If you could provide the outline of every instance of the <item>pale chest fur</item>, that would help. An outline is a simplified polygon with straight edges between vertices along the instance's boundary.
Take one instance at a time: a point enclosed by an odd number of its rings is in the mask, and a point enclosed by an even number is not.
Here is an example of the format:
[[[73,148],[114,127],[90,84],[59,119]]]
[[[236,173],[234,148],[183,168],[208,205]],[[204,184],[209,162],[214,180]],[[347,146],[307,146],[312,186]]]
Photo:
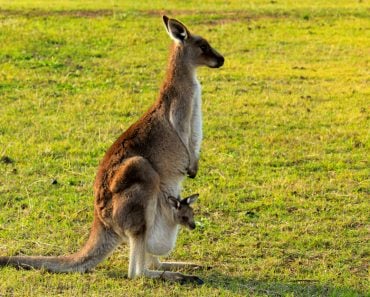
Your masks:
[[[191,129],[191,142],[193,145],[194,152],[197,158],[199,157],[200,148],[201,146],[201,142],[203,137],[202,126],[202,113],[201,106],[202,108],[201,90],[201,86],[199,82],[195,76],[194,81],[195,88],[194,86],[193,108],[192,116]]]
[[[190,154],[199,157],[200,148],[203,135],[202,130],[202,113],[201,109],[202,105],[201,98],[201,86],[195,74],[194,74],[192,78],[192,86],[190,94],[183,94],[182,98],[183,102],[175,102],[171,108],[170,115],[170,121],[173,127],[176,131],[178,135]]]

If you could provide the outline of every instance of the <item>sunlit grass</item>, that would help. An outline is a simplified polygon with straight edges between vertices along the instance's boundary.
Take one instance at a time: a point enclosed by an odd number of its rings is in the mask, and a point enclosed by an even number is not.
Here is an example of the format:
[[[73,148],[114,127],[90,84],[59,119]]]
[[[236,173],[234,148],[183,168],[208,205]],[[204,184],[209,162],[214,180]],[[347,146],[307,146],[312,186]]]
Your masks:
[[[204,36],[226,57],[225,67],[217,70],[199,69],[199,77],[203,85],[204,138],[199,176],[184,183],[184,194],[197,192],[201,195],[197,210],[199,228],[192,232],[183,231],[170,258],[213,266],[211,270],[195,272],[206,281],[203,287],[182,286],[143,279],[127,281],[128,249],[124,245],[90,274],[53,274],[37,271],[19,271],[12,268],[0,268],[0,295],[9,296],[135,296],[156,294],[160,296],[362,296],[368,292],[369,166],[369,13],[365,2],[339,1],[306,2],[288,1],[172,2],[166,6],[157,0],[150,4],[118,2],[71,1],[0,1],[0,254],[54,255],[75,252],[86,240],[92,219],[92,186],[97,166],[105,151],[116,138],[149,107],[155,99],[165,70],[169,41],[159,17],[165,12],[184,21],[191,30]]]

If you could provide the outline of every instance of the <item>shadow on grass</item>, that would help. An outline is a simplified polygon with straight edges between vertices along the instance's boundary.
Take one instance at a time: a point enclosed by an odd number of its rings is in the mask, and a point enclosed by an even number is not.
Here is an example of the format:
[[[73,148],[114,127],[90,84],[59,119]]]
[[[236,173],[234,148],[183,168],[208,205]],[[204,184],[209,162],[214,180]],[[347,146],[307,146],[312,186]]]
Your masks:
[[[350,297],[365,296],[365,294],[361,292],[348,288],[339,287],[335,287],[328,285],[324,285],[314,281],[306,280],[300,280],[291,282],[287,281],[253,280],[232,276],[228,276],[218,273],[213,273],[203,278],[206,286],[212,287],[229,291],[235,294],[241,294],[247,296],[251,296],[255,295],[262,296],[271,296],[275,297],[284,296],[305,296],[309,297],[316,296],[346,296]]]
[[[246,296],[264,296],[273,297],[288,296],[311,297],[327,297],[355,297],[370,296],[362,292],[350,288],[342,287],[336,287],[319,283],[318,281],[310,280],[282,281],[268,280],[257,280],[247,279],[236,276],[229,276],[216,272],[211,272],[210,274],[204,275],[200,273],[189,273],[201,277],[205,286],[230,292],[230,294],[238,294]],[[128,280],[126,271],[111,271],[106,274],[109,278],[126,279]],[[187,284],[191,286],[195,284]]]

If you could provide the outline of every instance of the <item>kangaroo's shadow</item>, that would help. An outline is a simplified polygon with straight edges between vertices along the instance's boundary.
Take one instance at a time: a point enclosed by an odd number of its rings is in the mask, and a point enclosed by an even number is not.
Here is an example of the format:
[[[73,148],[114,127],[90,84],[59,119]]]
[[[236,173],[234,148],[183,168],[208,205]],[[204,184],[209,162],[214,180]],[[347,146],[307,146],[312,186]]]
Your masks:
[[[269,280],[256,280],[248,279],[236,276],[229,276],[216,272],[212,272],[203,278],[205,285],[228,291],[235,294],[240,294],[246,296],[252,296],[256,295],[261,296],[305,296],[309,297],[316,296],[365,296],[365,294],[350,288],[342,287],[336,287],[320,283],[318,281],[310,280],[283,281]]]
[[[346,296],[355,297],[366,296],[366,294],[351,288],[345,287],[337,287],[327,284],[323,284],[318,281],[312,280],[280,280],[282,281],[268,279],[260,280],[249,279],[238,276],[229,276],[216,271],[207,271],[195,273],[191,273],[200,277],[204,281],[204,285],[208,287],[212,287],[230,294],[237,294],[245,296],[267,296],[271,297],[290,296],[310,297],[339,296]],[[126,271],[120,270],[107,272],[107,276],[111,278],[122,279],[127,279],[127,275]],[[188,284],[192,287],[195,284]]]

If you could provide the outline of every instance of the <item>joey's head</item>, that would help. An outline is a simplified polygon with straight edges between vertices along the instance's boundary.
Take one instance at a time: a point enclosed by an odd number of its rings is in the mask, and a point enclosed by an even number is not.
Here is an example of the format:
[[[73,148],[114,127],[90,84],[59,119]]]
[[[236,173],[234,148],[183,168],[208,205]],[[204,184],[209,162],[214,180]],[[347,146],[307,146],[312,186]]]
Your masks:
[[[195,229],[196,225],[195,225],[193,208],[191,206],[198,198],[199,194],[194,194],[181,200],[176,199],[178,198],[172,197],[173,196],[168,197],[169,202],[174,212],[174,218],[177,224],[183,225],[191,230]]]
[[[210,45],[208,41],[201,37],[190,33],[190,31],[180,22],[174,19],[171,19],[166,16],[163,16],[163,19],[166,30],[169,35],[175,42],[177,47],[179,47],[184,53],[188,63],[191,63],[194,67],[203,66],[207,66],[213,68],[217,68],[221,67],[224,63],[224,57],[219,53]]]

